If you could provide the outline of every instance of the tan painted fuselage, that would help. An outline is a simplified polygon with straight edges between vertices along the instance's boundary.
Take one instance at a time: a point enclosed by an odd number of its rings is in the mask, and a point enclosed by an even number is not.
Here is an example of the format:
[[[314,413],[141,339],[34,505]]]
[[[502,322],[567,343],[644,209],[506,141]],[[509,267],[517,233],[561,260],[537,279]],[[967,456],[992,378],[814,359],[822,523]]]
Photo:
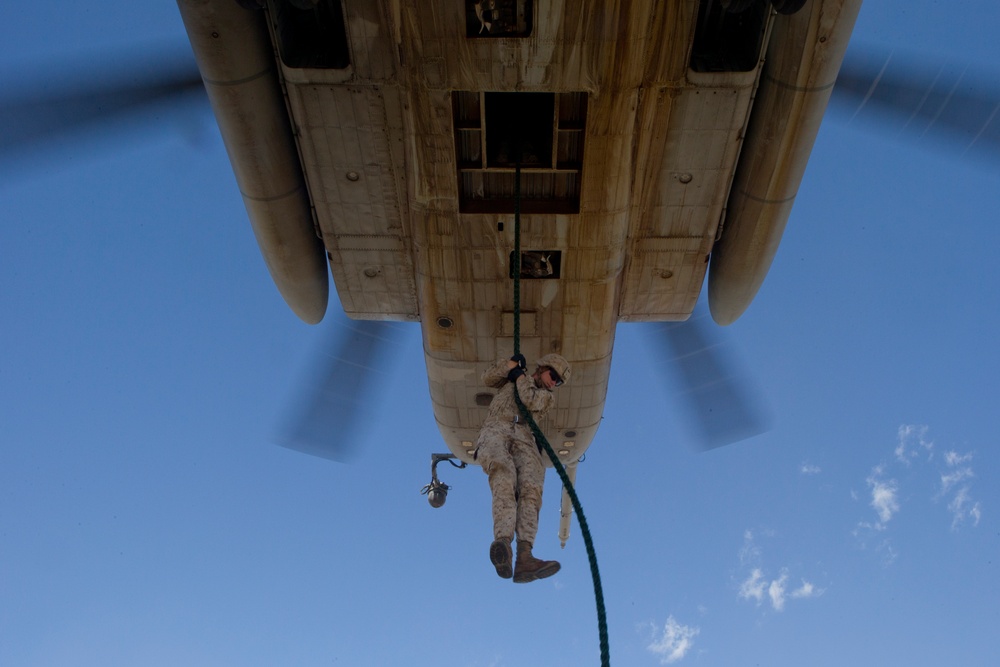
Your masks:
[[[591,443],[602,419],[617,322],[685,320],[699,298],[711,258],[710,297],[713,316],[724,325],[738,318],[757,292],[776,251],[857,14],[861,0],[811,0],[796,15],[776,15],[765,2],[756,19],[727,17],[714,0],[549,0],[497,2],[365,0],[320,3],[343,20],[333,31],[344,47],[319,64],[303,53],[289,2],[269,2],[267,11],[245,10],[232,0],[178,0],[262,252],[283,296],[304,320],[318,322],[326,309],[328,264],[340,302],[350,318],[420,321],[433,411],[448,448],[467,463],[491,395],[478,381],[484,365],[512,353],[514,296],[509,262],[514,243],[514,153],[522,151],[521,242],[533,273],[521,282],[521,349],[530,361],[550,351],[564,355],[573,366],[573,381],[558,391],[558,403],[541,426],[565,463],[575,463]],[[744,54],[728,54],[733,34],[744,41]]]

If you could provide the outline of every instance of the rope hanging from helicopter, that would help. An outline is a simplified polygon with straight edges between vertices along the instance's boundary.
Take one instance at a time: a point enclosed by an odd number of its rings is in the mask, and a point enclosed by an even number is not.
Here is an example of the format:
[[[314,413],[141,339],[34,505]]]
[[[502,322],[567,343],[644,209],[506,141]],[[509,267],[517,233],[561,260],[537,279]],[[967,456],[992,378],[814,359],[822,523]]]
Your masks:
[[[610,659],[606,612],[596,554],[587,521],[581,504],[565,469],[529,411],[520,399],[515,384],[514,391],[514,398],[521,414],[531,429],[537,442],[541,444],[557,472],[570,499],[577,516],[589,561],[595,593],[599,630],[599,636],[602,667],[610,667]],[[514,295],[514,355],[520,355],[520,280],[521,262],[520,239],[520,212],[521,150],[516,150],[515,175],[514,253],[513,257]]]

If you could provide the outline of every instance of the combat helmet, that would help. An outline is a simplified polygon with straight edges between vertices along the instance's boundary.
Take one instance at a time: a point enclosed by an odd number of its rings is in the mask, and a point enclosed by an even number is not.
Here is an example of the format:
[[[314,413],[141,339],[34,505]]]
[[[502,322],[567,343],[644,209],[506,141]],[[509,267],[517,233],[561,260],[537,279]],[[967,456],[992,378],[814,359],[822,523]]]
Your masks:
[[[538,359],[536,364],[540,367],[550,367],[556,371],[564,382],[568,382],[571,375],[571,369],[569,364],[565,358],[558,354],[550,353]]]

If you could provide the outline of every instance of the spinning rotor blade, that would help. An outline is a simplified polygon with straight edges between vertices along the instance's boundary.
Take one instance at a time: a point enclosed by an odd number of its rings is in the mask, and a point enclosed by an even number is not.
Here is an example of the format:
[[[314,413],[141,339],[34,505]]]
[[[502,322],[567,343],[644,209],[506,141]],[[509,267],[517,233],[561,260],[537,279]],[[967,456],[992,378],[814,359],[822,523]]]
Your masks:
[[[372,409],[378,402],[372,399],[378,384],[384,383],[393,367],[394,352],[399,348],[399,340],[404,330],[402,323],[375,321],[348,321],[337,324],[334,334],[336,340],[328,352],[320,356],[311,378],[301,395],[287,425],[278,436],[278,444],[288,448],[335,461],[348,462],[358,454],[358,441],[368,420],[377,418]]]
[[[130,74],[117,76],[111,81],[106,74],[107,68],[89,70],[63,82],[43,81],[15,94],[5,93],[0,100],[0,158],[6,158],[39,145],[86,134],[102,125],[106,126],[157,107],[169,108],[181,102],[193,100],[205,103],[207,99],[201,77],[189,55],[184,62],[176,57],[160,59],[151,64],[137,68]]]
[[[993,160],[1000,156],[1000,89],[996,75],[990,76],[972,68],[942,63],[931,65],[893,54],[877,56],[870,52],[850,51],[845,59],[831,97],[831,104],[839,105],[851,114],[849,118],[875,116],[903,131],[922,136],[927,133],[943,135],[963,151],[987,152]]]
[[[770,427],[770,418],[762,396],[752,385],[746,374],[738,371],[739,367],[733,354],[727,353],[726,346],[707,314],[697,310],[687,322],[661,323],[656,331],[666,349],[666,362],[664,371],[677,379],[680,397],[687,408],[687,416],[700,448],[707,450],[734,443],[766,432]]]

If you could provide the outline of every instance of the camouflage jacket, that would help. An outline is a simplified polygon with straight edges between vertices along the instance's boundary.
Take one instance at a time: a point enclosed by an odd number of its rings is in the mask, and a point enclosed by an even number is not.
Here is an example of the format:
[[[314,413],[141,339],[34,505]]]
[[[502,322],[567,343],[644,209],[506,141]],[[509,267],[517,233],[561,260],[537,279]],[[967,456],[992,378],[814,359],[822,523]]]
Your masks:
[[[485,423],[494,422],[513,422],[515,416],[520,414],[514,396],[514,384],[508,381],[508,359],[501,359],[482,373],[482,382],[487,386],[498,390],[491,402]],[[531,412],[536,422],[544,416],[554,404],[555,398],[551,390],[537,386],[534,379],[526,373],[518,377],[516,384],[518,395],[523,403]]]

